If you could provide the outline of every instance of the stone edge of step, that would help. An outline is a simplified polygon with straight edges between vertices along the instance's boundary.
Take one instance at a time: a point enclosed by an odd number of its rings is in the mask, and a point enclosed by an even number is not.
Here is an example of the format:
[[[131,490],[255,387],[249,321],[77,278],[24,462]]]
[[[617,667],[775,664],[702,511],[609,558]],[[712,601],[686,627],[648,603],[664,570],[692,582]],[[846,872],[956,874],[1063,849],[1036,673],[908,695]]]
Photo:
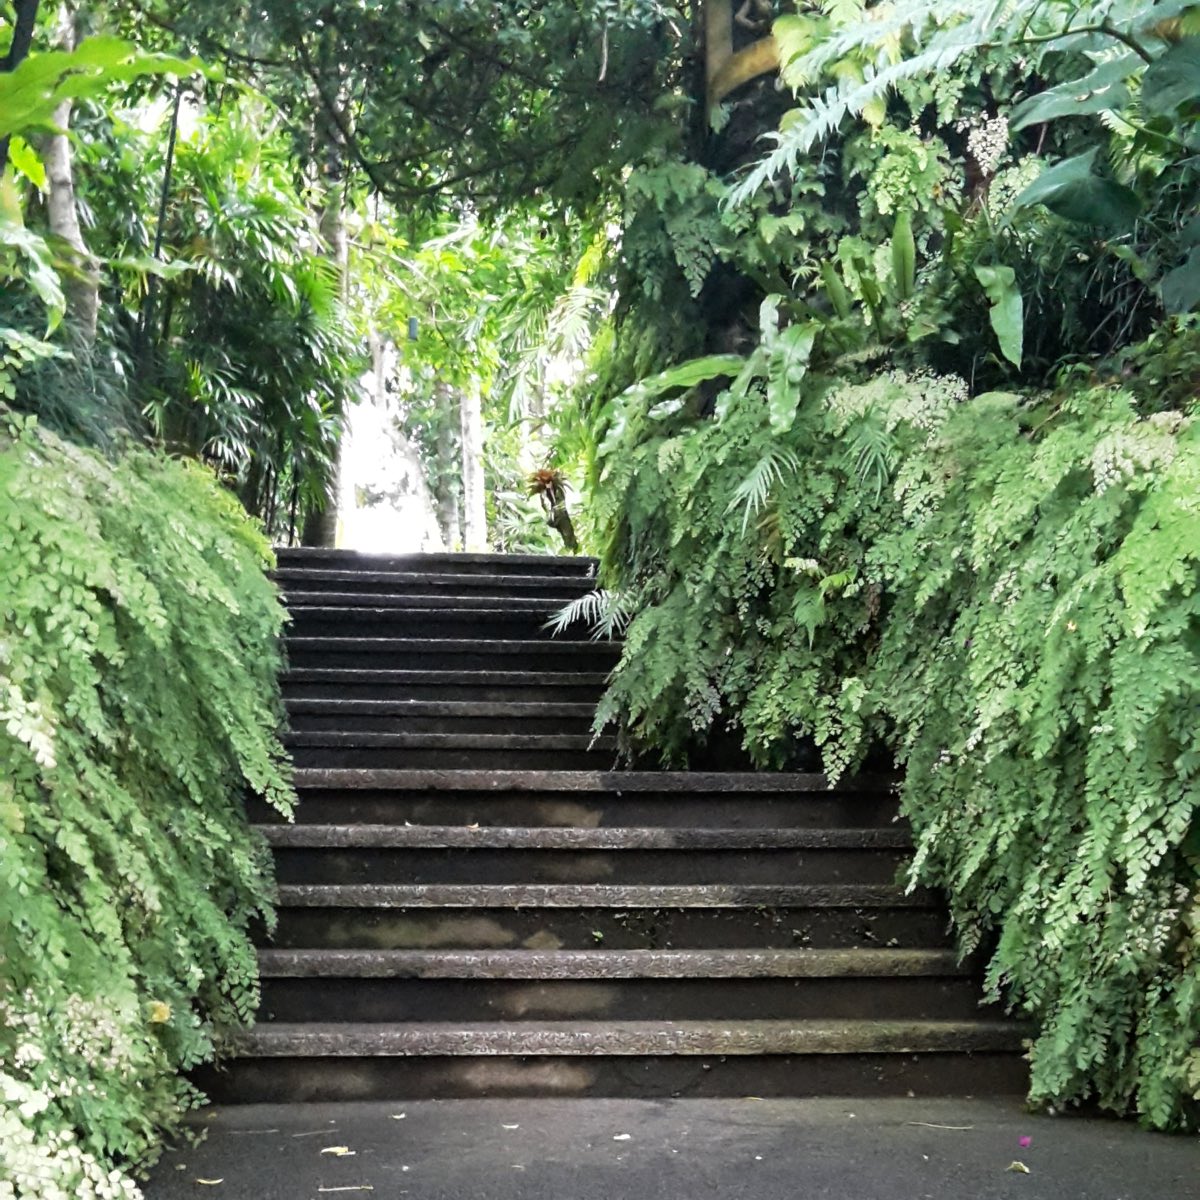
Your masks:
[[[383,717],[524,717],[543,719],[562,717],[591,719],[595,714],[595,706],[586,702],[559,702],[552,705],[536,702],[453,700],[398,700],[319,698],[286,698],[285,705],[290,714],[336,716],[340,714]]]
[[[352,978],[513,980],[831,978],[871,979],[903,977],[972,978],[976,971],[952,950],[906,949],[828,949],[776,950],[730,949],[655,950],[383,950],[361,949],[260,949],[259,965],[262,978]]]
[[[920,889],[909,890],[893,885],[855,884],[774,885],[770,884],[636,885],[602,884],[289,884],[278,887],[279,908],[473,908],[510,910],[548,908],[682,909],[815,908],[936,908],[939,904],[930,892]]]
[[[329,637],[289,636],[285,640],[290,651],[358,653],[364,652],[385,653],[424,653],[496,655],[533,654],[559,657],[584,653],[590,656],[604,655],[610,658],[620,654],[620,644],[587,640],[557,641],[551,639],[487,638]]]
[[[569,793],[667,793],[814,794],[829,796],[893,794],[899,778],[891,775],[865,775],[847,778],[831,789],[827,776],[817,773],[790,773],[651,771],[523,770],[384,768],[297,768],[293,779],[298,790],[479,791],[483,792],[534,791]]]
[[[1002,1021],[928,1021],[890,1022],[860,1021],[685,1021],[569,1022],[369,1024],[282,1023],[260,1026],[235,1036],[232,1045],[239,1057],[360,1057],[532,1055],[629,1056],[665,1055],[885,1054],[1018,1052],[1026,1032],[1022,1026]]]
[[[339,825],[266,825],[254,826],[274,849],[415,849],[607,851],[745,850],[863,850],[868,851],[911,850],[913,841],[904,827],[822,828],[619,827],[579,828],[552,826],[460,826],[361,824]]]
[[[417,749],[424,748],[497,750],[535,750],[539,751],[576,750],[610,751],[616,748],[616,739],[572,734],[500,734],[461,732],[390,733],[365,731],[306,731],[288,733],[285,738],[285,745],[297,747]]]
[[[341,668],[289,668],[282,673],[281,682],[285,688],[291,683],[314,683],[410,686],[501,686],[526,687],[603,686],[609,677],[603,672],[559,672],[552,674],[534,671],[470,671],[403,669]]]

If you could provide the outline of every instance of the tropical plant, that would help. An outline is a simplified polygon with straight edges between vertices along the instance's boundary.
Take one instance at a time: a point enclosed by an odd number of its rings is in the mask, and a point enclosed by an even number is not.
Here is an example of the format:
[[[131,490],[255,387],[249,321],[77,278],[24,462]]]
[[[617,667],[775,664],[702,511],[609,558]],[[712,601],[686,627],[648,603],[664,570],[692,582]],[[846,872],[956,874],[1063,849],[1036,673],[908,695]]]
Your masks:
[[[126,1171],[154,1157],[161,1135],[201,1098],[179,1073],[211,1056],[216,1035],[251,1018],[257,1003],[257,963],[246,931],[252,919],[271,919],[269,852],[247,825],[241,796],[247,787],[286,813],[291,803],[277,681],[282,608],[263,571],[271,562],[267,544],[206,469],[137,450],[114,462],[40,431],[33,419],[4,412],[0,444],[0,571],[6,583],[0,633],[0,904],[6,916],[0,937],[0,1196],[95,1197],[136,1196]]]

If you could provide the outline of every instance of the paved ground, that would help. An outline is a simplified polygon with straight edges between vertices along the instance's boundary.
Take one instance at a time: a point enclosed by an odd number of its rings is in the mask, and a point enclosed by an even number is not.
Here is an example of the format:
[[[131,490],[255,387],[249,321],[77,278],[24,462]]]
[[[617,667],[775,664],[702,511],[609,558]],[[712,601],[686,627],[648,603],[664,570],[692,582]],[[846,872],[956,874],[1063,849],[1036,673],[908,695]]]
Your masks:
[[[816,1200],[1200,1200],[1200,1139],[1156,1136],[1113,1121],[1027,1115],[1017,1103],[938,1100],[742,1100],[505,1100],[240,1107],[205,1112],[196,1121],[207,1133],[201,1145],[169,1153],[145,1189],[147,1200],[397,1200]],[[1006,1168],[1023,1163],[1029,1174]]]

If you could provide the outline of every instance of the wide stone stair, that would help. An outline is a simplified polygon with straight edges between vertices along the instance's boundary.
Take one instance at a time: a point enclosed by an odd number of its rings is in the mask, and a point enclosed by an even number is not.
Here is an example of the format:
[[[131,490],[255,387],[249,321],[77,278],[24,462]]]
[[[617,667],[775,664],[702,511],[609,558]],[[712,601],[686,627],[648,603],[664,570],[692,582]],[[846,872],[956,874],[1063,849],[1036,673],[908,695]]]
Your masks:
[[[259,1022],[200,1083],[225,1101],[316,1100],[504,1095],[883,1095],[1019,1093],[1026,1082],[1019,1027],[979,1007],[979,980],[955,954],[938,897],[906,890],[897,880],[911,849],[888,778],[861,777],[830,790],[818,774],[617,770],[613,744],[590,735],[591,716],[619,647],[590,640],[585,627],[552,637],[546,619],[594,586],[590,559],[462,554],[379,559],[338,551],[282,550],[277,575],[293,615],[285,687],[300,803],[293,825],[257,805],[251,811],[274,849],[280,885],[279,927],[260,949],[264,993]]]

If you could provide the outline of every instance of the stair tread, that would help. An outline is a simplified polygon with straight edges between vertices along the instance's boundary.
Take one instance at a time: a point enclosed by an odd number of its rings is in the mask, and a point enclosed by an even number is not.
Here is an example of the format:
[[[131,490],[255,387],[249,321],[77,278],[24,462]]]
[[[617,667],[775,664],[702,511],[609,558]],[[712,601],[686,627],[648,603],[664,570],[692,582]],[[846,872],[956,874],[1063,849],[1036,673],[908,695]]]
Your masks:
[[[475,685],[551,687],[603,685],[608,678],[604,672],[560,672],[550,675],[533,671],[472,671],[400,669],[342,668],[290,668],[281,675],[284,686],[292,682],[359,683],[426,685],[463,684]]]
[[[528,885],[524,884],[289,884],[278,887],[281,907],[402,908],[489,908],[512,909],[555,908],[746,908],[769,907],[820,908],[936,908],[932,894],[921,890],[908,891],[895,885],[818,884],[798,885],[751,884],[655,885],[571,884]]]
[[[405,825],[365,824],[344,825],[262,825],[256,827],[273,847],[340,848],[507,849],[599,850],[780,849],[911,849],[911,838],[905,828],[731,828],[607,827],[603,828]]]
[[[564,566],[595,568],[599,561],[589,556],[520,553],[452,552],[378,554],[341,548],[278,546],[274,551],[278,561],[323,563],[328,562],[346,562],[358,565],[365,569],[387,562],[410,562],[417,573],[423,573],[428,567],[444,564],[497,564],[546,566],[548,570]]]
[[[595,715],[595,706],[585,702],[527,702],[452,700],[400,700],[342,699],[331,697],[287,699],[286,706],[289,712],[296,714],[390,716],[509,717],[564,717],[589,718]]]
[[[584,653],[614,656],[620,649],[618,644],[586,640],[558,641],[546,639],[497,638],[493,636],[481,638],[355,637],[321,637],[287,636],[287,646],[293,650],[342,650],[369,649],[381,652],[420,651],[450,653],[461,652],[509,654],[529,654],[564,656]]]
[[[812,773],[548,770],[345,768],[297,768],[294,779],[297,789],[365,789],[504,792],[509,791],[595,792],[620,794],[630,792],[686,793],[691,792],[752,793],[849,794],[892,792],[896,777],[875,775],[844,779],[832,789],[826,776]]]
[[[311,565],[307,566],[280,566],[272,573],[277,581],[312,581],[381,584],[440,586],[470,588],[495,587],[502,590],[509,588],[520,590],[549,586],[559,587],[568,586],[582,591],[594,586],[595,581],[587,576],[539,574],[483,573],[467,575],[459,573],[441,573],[415,569],[407,570],[357,569],[346,567]]]
[[[879,978],[906,976],[967,977],[974,973],[951,950],[854,948],[773,950],[739,949],[452,950],[266,949],[259,951],[260,971],[265,978],[392,978],[549,980],[556,979]]]
[[[450,748],[614,751],[617,743],[614,738],[595,738],[588,734],[497,734],[466,732],[429,732],[393,733],[362,731],[313,731],[309,732],[290,732],[285,739],[287,745],[309,747]]]
[[[361,616],[396,617],[400,615],[436,619],[456,616],[481,620],[511,619],[515,621],[551,617],[564,607],[563,601],[550,599],[539,603],[526,601],[506,602],[504,598],[487,598],[488,603],[471,602],[454,604],[457,599],[470,602],[471,598],[445,597],[393,597],[364,594],[343,597],[325,593],[288,593],[287,606],[305,617]]]
[[[236,1053],[244,1057],[368,1057],[422,1055],[638,1055],[887,1054],[1019,1051],[1026,1030],[1015,1022],[982,1020],[964,1021],[654,1021],[538,1021],[387,1024],[282,1023],[261,1025],[235,1036]]]

